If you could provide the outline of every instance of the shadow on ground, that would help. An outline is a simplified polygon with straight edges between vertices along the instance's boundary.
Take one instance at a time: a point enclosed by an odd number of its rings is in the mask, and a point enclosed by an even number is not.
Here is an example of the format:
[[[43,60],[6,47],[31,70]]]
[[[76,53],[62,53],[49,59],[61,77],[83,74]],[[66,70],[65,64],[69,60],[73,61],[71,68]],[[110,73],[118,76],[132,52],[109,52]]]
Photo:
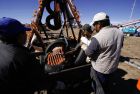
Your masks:
[[[111,80],[110,79],[109,89],[108,93],[105,94],[140,94],[140,90],[139,92],[136,87],[137,81],[138,80],[132,79],[124,79],[123,77],[127,74],[128,74],[127,72],[122,69],[118,68],[120,69],[117,69],[117,71],[113,73]],[[91,84],[90,80],[88,80],[83,82],[82,83],[77,85],[78,84],[72,83],[74,84],[73,87],[69,88],[68,88],[65,90],[59,91],[59,93],[53,93],[56,94],[90,94],[91,90]],[[81,72],[83,73],[82,76],[79,77],[78,81],[82,79],[83,78],[79,78],[82,77],[86,76],[84,75],[85,73]],[[78,75],[72,75],[74,76],[70,77],[70,78],[74,78]],[[87,73],[86,71],[86,74],[89,74],[89,70]],[[67,74],[66,76],[68,76]],[[90,79],[90,77],[88,78]]]
[[[113,75],[112,80],[111,78],[110,89],[109,94],[140,94],[140,90],[139,92],[136,87],[137,81],[138,80],[132,79],[130,79],[126,80],[122,77],[127,74],[127,72],[121,69],[118,69]]]
[[[110,89],[108,93],[106,94],[140,94],[140,90],[139,92],[136,87],[137,80],[133,79],[130,79],[126,80],[122,77],[127,74],[127,72],[121,69],[119,69],[113,74],[110,85],[109,86]],[[90,84],[88,81],[88,83],[83,85],[80,87],[70,90],[71,91],[67,94],[90,94]]]
[[[140,60],[139,58],[135,58],[129,57],[120,56],[120,61],[122,62],[126,61],[130,61],[131,59]]]

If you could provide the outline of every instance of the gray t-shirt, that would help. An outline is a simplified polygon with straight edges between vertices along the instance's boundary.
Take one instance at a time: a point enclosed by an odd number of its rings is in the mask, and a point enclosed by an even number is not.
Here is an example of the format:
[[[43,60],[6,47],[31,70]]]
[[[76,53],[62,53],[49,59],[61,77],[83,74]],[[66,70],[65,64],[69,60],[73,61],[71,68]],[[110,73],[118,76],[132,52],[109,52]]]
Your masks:
[[[121,49],[123,45],[123,32],[118,29],[114,27],[109,26],[105,26],[107,27],[102,28],[97,34],[93,36],[91,42],[85,51],[86,55],[92,58],[92,65],[95,70],[102,73],[107,74],[111,73],[116,70],[118,66],[119,60]]]

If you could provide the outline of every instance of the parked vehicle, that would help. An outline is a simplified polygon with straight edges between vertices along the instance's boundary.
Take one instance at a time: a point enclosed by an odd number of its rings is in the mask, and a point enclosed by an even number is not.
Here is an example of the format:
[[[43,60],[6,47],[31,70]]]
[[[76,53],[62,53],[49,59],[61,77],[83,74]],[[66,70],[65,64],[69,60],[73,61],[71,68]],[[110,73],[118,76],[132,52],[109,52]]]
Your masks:
[[[137,29],[134,27],[125,27],[123,28],[122,29],[123,33],[129,36],[132,36],[136,34],[137,33]]]
[[[135,35],[136,37],[140,37],[140,28],[138,28],[136,34]]]

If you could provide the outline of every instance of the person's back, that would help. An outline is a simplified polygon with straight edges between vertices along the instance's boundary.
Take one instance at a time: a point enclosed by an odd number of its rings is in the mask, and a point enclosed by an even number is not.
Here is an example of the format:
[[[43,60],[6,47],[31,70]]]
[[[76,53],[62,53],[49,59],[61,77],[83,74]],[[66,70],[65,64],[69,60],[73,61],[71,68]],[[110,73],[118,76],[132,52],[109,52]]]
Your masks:
[[[120,51],[123,43],[123,32],[116,28],[109,26],[105,26],[107,27],[102,28],[99,33],[98,33],[94,36],[92,37],[97,39],[95,40],[97,40],[99,44],[99,48],[97,48],[101,51],[97,54],[99,54],[98,59],[97,57],[96,64],[94,61],[92,64],[94,68],[95,69],[100,72],[103,73],[107,74],[113,72],[115,70],[116,70],[118,63],[120,55]],[[105,63],[102,63],[103,62]]]
[[[37,62],[35,57],[31,55],[30,51],[25,47],[24,46],[24,45],[26,41],[26,32],[24,32],[32,29],[25,27],[18,21],[14,19],[3,17],[5,18],[0,18],[0,94],[33,94],[33,93],[40,85],[41,80],[43,73],[43,71],[40,64]]]
[[[96,90],[93,86],[95,85],[99,86],[98,85],[97,83],[100,82],[103,88],[105,93],[108,94],[109,88],[110,79],[113,73],[116,73],[113,71],[116,71],[119,63],[119,60],[121,49],[123,45],[123,32],[118,29],[118,28],[111,26],[109,16],[104,12],[100,12],[96,14],[95,14],[91,23],[92,26],[94,26],[94,28],[97,33],[97,34],[92,37],[91,42],[85,51],[85,54],[91,58],[92,67],[91,69],[90,76],[91,74],[92,83],[92,87],[94,91],[98,90],[98,87]],[[102,93],[104,94],[103,91]],[[99,82],[98,80],[99,78]],[[95,83],[96,82],[96,85]]]
[[[38,83],[39,79],[41,76],[39,69],[38,69],[40,65],[36,63],[34,59],[30,54],[28,50],[28,49],[25,48],[21,46],[9,44],[6,44],[0,43],[0,91],[3,92],[4,92],[4,94],[10,90],[10,92],[18,94],[18,93],[23,94],[21,93],[25,94],[27,92],[32,91],[32,89],[36,89],[35,88],[33,84]],[[33,78],[35,79],[30,79]],[[35,72],[35,76],[34,74]]]

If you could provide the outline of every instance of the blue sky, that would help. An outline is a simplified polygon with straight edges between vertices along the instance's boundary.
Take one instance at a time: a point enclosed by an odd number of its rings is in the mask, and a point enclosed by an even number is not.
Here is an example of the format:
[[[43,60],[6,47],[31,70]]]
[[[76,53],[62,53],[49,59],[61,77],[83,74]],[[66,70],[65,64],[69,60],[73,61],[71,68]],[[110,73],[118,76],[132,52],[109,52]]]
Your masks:
[[[76,6],[80,13],[80,19],[82,23],[82,24],[89,23],[91,22],[92,18],[97,12],[101,12],[102,11],[107,13],[110,17],[112,23],[119,23],[129,21],[130,16],[132,8],[134,1],[135,0],[74,0],[74,2]],[[15,18],[19,20],[23,23],[30,23],[33,15],[34,10],[38,8],[38,0],[0,0],[0,17],[10,17]],[[140,4],[140,0],[136,0],[136,1],[132,17],[132,20],[136,19],[140,19],[140,6],[137,4]],[[46,13],[47,15],[47,12]]]

